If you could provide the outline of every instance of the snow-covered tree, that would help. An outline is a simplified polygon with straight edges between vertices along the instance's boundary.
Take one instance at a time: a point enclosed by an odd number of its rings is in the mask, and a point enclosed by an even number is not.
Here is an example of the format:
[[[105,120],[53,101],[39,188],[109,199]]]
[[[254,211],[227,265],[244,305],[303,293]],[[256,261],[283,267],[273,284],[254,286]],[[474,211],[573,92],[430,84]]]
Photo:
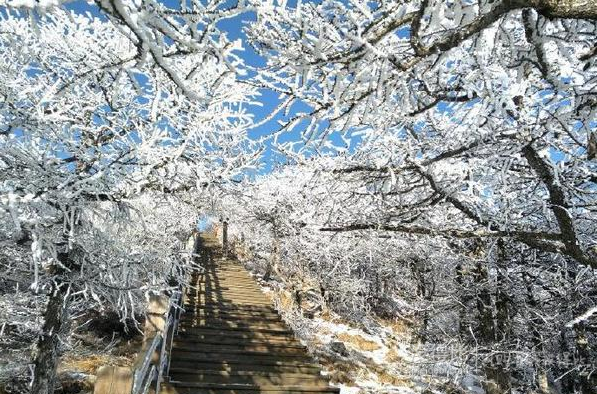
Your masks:
[[[449,367],[447,378],[457,380],[470,373],[481,377],[488,392],[537,389],[545,392],[554,391],[590,393],[592,385],[591,362],[595,355],[589,344],[594,337],[590,320],[577,325],[575,318],[592,309],[596,301],[592,290],[597,280],[594,271],[561,254],[544,252],[505,236],[487,236],[477,230],[447,229],[441,224],[450,220],[454,226],[461,223],[457,214],[439,205],[434,208],[436,228],[408,223],[348,228],[331,228],[328,224],[392,214],[390,202],[396,203],[398,196],[376,195],[374,177],[368,187],[356,188],[351,178],[343,178],[332,168],[341,168],[345,159],[326,158],[288,167],[282,171],[257,180],[254,184],[241,185],[235,194],[220,200],[219,213],[230,220],[229,230],[237,245],[237,255],[266,279],[273,279],[290,291],[297,306],[308,316],[328,308],[356,323],[375,331],[375,317],[400,318],[412,327],[422,349],[419,355],[428,362]],[[397,190],[409,184],[397,177],[395,186]]]
[[[572,0],[391,1],[327,0],[289,5],[284,1],[191,1],[172,6],[156,1],[117,0],[89,2],[89,16],[68,12],[69,1],[4,0],[0,28],[0,189],[2,242],[13,266],[31,263],[33,290],[50,295],[40,347],[33,392],[51,392],[60,321],[67,304],[86,297],[128,313],[141,289],[160,288],[168,279],[155,271],[170,272],[180,259],[179,241],[162,239],[162,235],[187,232],[197,192],[206,193],[211,210],[231,220],[231,230],[264,264],[265,276],[282,277],[300,298],[307,295],[357,321],[371,313],[397,313],[413,319],[420,342],[460,342],[486,381],[486,391],[505,392],[528,385],[541,390],[592,393],[596,375],[550,364],[550,354],[563,355],[568,351],[589,359],[594,356],[586,318],[595,307],[597,155],[597,49],[597,9],[594,1]],[[262,152],[245,134],[246,129],[281,119],[281,128],[272,134],[273,147],[288,155],[289,168],[251,183],[239,180]],[[250,69],[243,64],[242,43],[228,40],[221,22],[243,15],[257,16],[246,31],[247,41],[265,61],[265,67]],[[247,110],[261,88],[280,94],[279,106],[256,125]],[[160,208],[149,218],[153,203],[167,202],[182,214],[171,222]],[[498,353],[514,357],[514,367],[492,360]],[[128,254],[124,245],[133,243],[140,249]],[[159,248],[139,248],[151,239]],[[88,287],[89,275],[98,280]]]
[[[593,374],[553,361],[568,354],[588,354],[586,323],[568,325],[596,304],[592,292],[597,264],[596,185],[597,102],[595,98],[597,25],[594,5],[586,2],[440,1],[375,2],[330,0],[317,3],[300,2],[294,7],[262,3],[258,8],[259,20],[248,29],[249,40],[267,61],[254,83],[280,93],[279,112],[287,119],[273,137],[297,130],[303,138],[276,145],[298,164],[287,171],[286,180],[273,176],[254,185],[257,191],[242,190],[246,195],[262,195],[252,206],[248,201],[238,208],[239,234],[250,231],[245,224],[250,217],[272,229],[272,239],[255,233],[243,239],[268,260],[283,259],[286,271],[293,264],[324,279],[333,267],[357,267],[365,250],[376,250],[379,267],[386,267],[386,258],[411,268],[411,288],[426,312],[419,316],[421,338],[428,341],[458,338],[459,343],[481,346],[472,352],[487,380],[486,391],[507,392],[528,384],[546,392],[553,390],[591,392]],[[492,355],[505,353],[515,358],[515,373],[505,363],[496,363]],[[530,359],[514,357],[514,344],[522,344]],[[350,289],[345,278],[328,290]],[[285,227],[287,240],[275,246]],[[381,247],[389,237],[394,249]],[[336,156],[313,159],[319,153]],[[544,340],[557,331],[561,337]],[[527,376],[517,382],[514,374]],[[266,257],[275,252],[283,257]]]
[[[194,227],[196,209],[187,204],[138,209],[137,196],[153,193],[156,205],[171,195],[197,191],[241,174],[254,160],[253,145],[247,140],[245,131],[251,124],[251,117],[242,108],[256,96],[255,89],[236,83],[235,67],[241,66],[237,52],[242,50],[240,43],[227,42],[224,35],[218,38],[213,26],[205,27],[208,43],[195,42],[196,27],[185,39],[184,33],[162,23],[145,11],[135,14],[130,5],[115,2],[99,4],[101,8],[112,6],[103,16],[81,15],[55,7],[30,11],[30,19],[11,8],[4,9],[0,26],[0,47],[3,54],[0,64],[0,169],[0,199],[7,224],[2,227],[2,242],[7,245],[30,245],[30,251],[17,259],[30,260],[33,276],[32,291],[46,293],[49,298],[37,351],[32,393],[52,392],[59,340],[66,314],[81,299],[90,299],[110,305],[124,317],[131,316],[144,290],[166,288],[170,274],[183,262],[173,244],[182,245],[173,235],[189,234]],[[142,225],[164,217],[164,209],[178,210],[169,228],[163,220],[157,228]],[[177,36],[178,41],[158,37],[151,32],[165,30]],[[161,242],[148,246],[148,240],[161,238]],[[190,49],[181,47],[183,41]]]
[[[315,142],[324,149],[347,150],[363,139],[351,161],[332,171],[348,173],[361,187],[368,185],[383,206],[376,217],[349,218],[335,227],[359,228],[408,223],[434,231],[439,230],[423,212],[439,203],[464,223],[451,228],[449,220],[440,222],[445,231],[483,229],[486,237],[506,235],[537,249],[566,254],[587,266],[597,267],[594,220],[596,112],[595,89],[596,72],[594,39],[596,32],[595,7],[584,2],[517,2],[513,1],[451,2],[404,2],[324,1],[320,4],[301,3],[295,8],[280,8],[263,5],[259,10],[261,19],[248,30],[253,44],[269,62],[258,78],[261,85],[277,91],[284,97],[280,109],[302,104],[301,110],[281,127],[288,129],[302,128],[303,141],[310,150]],[[397,178],[403,180],[408,189],[396,190]],[[409,201],[403,205],[383,194]],[[344,145],[333,141],[344,137]]]

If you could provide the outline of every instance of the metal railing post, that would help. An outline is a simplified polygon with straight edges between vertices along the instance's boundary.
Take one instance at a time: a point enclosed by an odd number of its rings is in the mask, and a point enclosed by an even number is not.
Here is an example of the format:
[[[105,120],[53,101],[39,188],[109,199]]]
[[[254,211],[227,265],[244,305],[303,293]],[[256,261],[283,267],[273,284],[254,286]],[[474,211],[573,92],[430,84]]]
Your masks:
[[[224,257],[227,257],[228,251],[228,224],[227,220],[224,220],[222,224],[222,245],[223,253]]]

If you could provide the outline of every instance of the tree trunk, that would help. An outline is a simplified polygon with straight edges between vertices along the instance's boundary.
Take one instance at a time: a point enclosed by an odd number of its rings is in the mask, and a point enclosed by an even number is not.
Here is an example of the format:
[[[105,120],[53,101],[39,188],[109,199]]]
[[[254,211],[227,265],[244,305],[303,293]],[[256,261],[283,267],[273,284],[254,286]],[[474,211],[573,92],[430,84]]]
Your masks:
[[[59,336],[63,328],[66,318],[68,285],[63,283],[54,283],[51,290],[46,310],[44,314],[44,323],[41,335],[38,341],[37,352],[34,362],[34,375],[32,385],[31,394],[50,394],[54,392],[56,376],[56,370],[59,353]]]
[[[487,267],[480,261],[476,267],[474,275],[476,284],[479,288],[476,299],[479,322],[477,332],[480,343],[490,349],[495,346],[498,341],[498,334],[494,316],[499,312],[494,310],[492,292],[489,288],[489,275]],[[504,361],[501,357],[489,357],[483,368],[486,380],[483,384],[486,394],[507,394],[511,393],[511,387],[510,376],[504,363]],[[504,314],[505,310],[500,310],[499,313]]]
[[[420,299],[424,301],[425,306],[422,313],[420,315],[420,320],[422,323],[417,335],[419,339],[422,343],[426,343],[428,340],[428,329],[430,317],[428,306],[432,304],[435,292],[435,285],[433,277],[428,280],[427,276],[430,271],[423,260],[415,260],[411,265],[411,269],[416,282],[416,294]]]
[[[559,382],[560,389],[559,392],[564,393],[573,393],[575,385],[575,378],[574,374],[564,374],[567,370],[567,364],[565,368],[561,368],[555,372],[559,375],[563,375]],[[560,330],[559,339],[560,349],[562,354],[567,355],[571,354],[571,347],[569,341],[567,337],[568,329],[565,327]],[[566,361],[570,361],[567,358]]]
[[[530,317],[528,321],[528,325],[530,330],[532,344],[535,350],[538,361],[535,365],[535,381],[540,393],[545,394],[550,394],[556,392],[553,380],[550,376],[545,365],[544,354],[545,350],[541,333],[538,328],[542,326],[542,322],[538,315],[528,312]],[[527,304],[531,309],[531,311],[540,309],[539,303],[535,297],[535,292],[532,279],[528,273],[524,273],[523,277],[526,289]]]
[[[538,12],[548,17],[553,18],[591,19],[597,19],[597,3],[593,0],[529,0],[526,5],[536,8]],[[518,3],[524,4],[524,1],[518,1]]]
[[[461,263],[456,266],[455,282],[457,283],[459,291],[459,299],[458,316],[459,334],[462,341],[470,337],[470,331],[469,333],[471,312],[469,305],[471,298],[465,285],[465,268]]]
[[[583,366],[580,371],[579,376],[581,394],[597,394],[597,373],[591,370],[590,365],[592,361],[589,342],[584,323],[577,324],[574,329],[575,335],[575,344],[579,359]]]
[[[508,278],[508,263],[507,246],[503,239],[499,239],[497,243],[498,250],[497,263],[496,293],[495,296],[495,313],[496,321],[493,327],[495,341],[502,343],[501,347],[509,351],[509,347],[512,334],[511,309],[509,292],[507,287],[510,282]],[[502,393],[507,394],[511,393],[512,387],[510,370],[509,372],[510,355],[504,351],[504,357],[501,357],[496,361],[493,373],[493,377]]]
[[[474,273],[475,284],[477,288],[476,301],[476,305],[478,317],[478,323],[476,331],[476,335],[480,344],[486,347],[490,347],[494,342],[493,315],[491,294],[488,288],[488,274],[487,269],[482,262],[478,262],[475,268]],[[501,394],[499,387],[499,375],[493,365],[495,361],[491,359],[483,365],[483,369],[486,379],[483,383],[483,387],[486,393],[491,394]]]
[[[266,265],[266,270],[263,279],[266,281],[270,280],[272,274],[279,276],[279,266],[281,257],[280,255],[281,251],[280,242],[280,235],[275,222],[273,226],[272,232],[273,236],[273,242],[270,259],[267,260]]]

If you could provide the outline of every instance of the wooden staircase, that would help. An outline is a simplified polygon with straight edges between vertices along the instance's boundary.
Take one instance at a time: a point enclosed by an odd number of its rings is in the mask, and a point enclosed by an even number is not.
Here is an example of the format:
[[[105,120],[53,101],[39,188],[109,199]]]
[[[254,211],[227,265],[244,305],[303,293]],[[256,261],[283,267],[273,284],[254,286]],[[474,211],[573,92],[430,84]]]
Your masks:
[[[206,269],[194,278],[196,288],[186,293],[185,310],[173,343],[168,383],[163,384],[160,391],[165,394],[255,394],[259,393],[284,394],[339,393],[339,389],[330,387],[327,379],[321,375],[319,367],[284,323],[254,280],[240,264],[229,259],[223,258],[216,239],[202,234],[201,241],[202,266]]]

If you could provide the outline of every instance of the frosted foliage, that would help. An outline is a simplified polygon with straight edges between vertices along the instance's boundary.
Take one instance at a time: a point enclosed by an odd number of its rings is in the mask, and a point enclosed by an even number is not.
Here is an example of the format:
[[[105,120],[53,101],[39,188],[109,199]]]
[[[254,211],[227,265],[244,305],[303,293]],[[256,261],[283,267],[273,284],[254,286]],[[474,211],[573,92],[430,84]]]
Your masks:
[[[282,299],[281,306],[306,317],[319,316],[326,319],[336,314],[371,333],[380,333],[388,320],[408,326],[416,344],[409,350],[415,355],[399,370],[414,382],[426,384],[450,381],[462,386],[471,376],[488,386],[498,373],[510,385],[523,389],[538,376],[557,377],[567,372],[573,376],[553,386],[573,388],[587,379],[593,367],[594,352],[583,347],[585,338],[595,338],[583,327],[594,327],[594,298],[592,291],[597,281],[594,271],[562,253],[554,253],[530,246],[513,235],[481,227],[452,205],[442,203],[438,196],[420,196],[411,174],[387,174],[392,168],[382,168],[365,177],[344,159],[320,159],[293,166],[260,179],[252,185],[241,185],[235,193],[220,200],[219,213],[230,221],[229,232],[236,255],[273,288],[286,291],[291,300]],[[459,168],[449,167],[444,171],[457,172]],[[522,376],[511,380],[510,373]],[[504,356],[509,362],[504,369]]]
[[[167,290],[175,281],[184,281],[191,266],[188,237],[200,212],[228,219],[236,254],[246,263],[293,294],[292,307],[307,315],[329,310],[374,332],[382,320],[405,322],[423,347],[420,360],[442,366],[444,381],[482,379],[485,392],[586,392],[597,383],[584,361],[594,360],[595,294],[597,259],[597,85],[597,8],[591,0],[380,1],[185,1],[171,4],[152,0],[100,0],[78,5],[91,11],[87,14],[66,11],[71,3],[61,0],[0,0],[0,263],[7,273],[1,284],[7,293],[31,296],[30,316],[38,316],[41,296],[79,313],[89,308],[118,311],[123,318],[138,316],[148,293]],[[275,93],[274,109],[255,122],[253,116],[262,92]],[[429,349],[455,344],[459,352],[447,361]],[[224,26],[244,22],[240,40],[231,40]],[[269,175],[253,176],[260,166],[280,158]],[[572,367],[552,358],[572,353],[580,362]],[[29,321],[17,321],[22,330],[40,329]],[[505,353],[513,363],[493,362]]]
[[[279,6],[271,2],[256,4],[260,18],[248,29],[249,40],[268,62],[256,77],[258,84],[279,93],[280,128],[271,135],[277,149],[287,154],[292,164],[280,173],[265,176],[252,185],[243,185],[234,196],[222,201],[222,214],[229,218],[240,256],[267,277],[280,282],[295,295],[294,307],[306,315],[328,308],[373,331],[378,317],[398,317],[409,323],[421,345],[421,371],[414,367],[414,381],[429,373],[423,365],[435,365],[442,371],[438,380],[459,383],[464,376],[480,377],[485,392],[518,392],[537,391],[584,392],[596,384],[593,376],[595,353],[584,345],[595,340],[593,311],[596,301],[593,293],[597,263],[596,178],[597,132],[595,24],[596,14],[591,2],[565,2],[578,8],[564,10],[559,2],[480,1],[363,2],[328,1],[298,3],[297,7]],[[301,136],[297,141],[284,137],[288,133]],[[320,307],[312,309],[306,299]]]
[[[54,286],[69,285],[72,302],[84,301],[81,305],[117,310],[123,318],[140,316],[147,293],[169,288],[172,279],[184,280],[189,267],[188,241],[198,213],[190,193],[200,194],[214,182],[222,182],[253,167],[255,161],[254,144],[245,137],[253,119],[242,107],[254,101],[257,90],[237,83],[234,68],[242,61],[234,55],[242,50],[239,43],[213,38],[202,45],[173,31],[147,12],[134,16],[133,4],[109,3],[127,9],[124,23],[113,8],[102,18],[70,13],[47,2],[35,2],[35,17],[29,18],[11,8],[0,14],[0,98],[0,241],[6,250],[6,267],[18,265],[29,274],[17,280],[35,293],[42,293]],[[180,43],[148,34],[149,19],[154,27],[168,31],[191,47],[182,51]],[[135,35],[134,26],[146,30],[141,37]],[[11,7],[30,7],[28,3],[11,4]]]
[[[573,1],[569,9],[552,2],[537,1],[532,7],[517,1],[488,2],[347,2],[330,0],[319,3],[303,2],[295,8],[264,4],[258,8],[261,18],[247,30],[251,42],[269,62],[257,77],[262,85],[281,93],[281,112],[300,107],[288,122],[282,122],[276,137],[289,129],[303,136],[299,141],[285,139],[276,146],[290,155],[295,162],[308,164],[311,172],[331,172],[329,183],[342,186],[327,193],[335,214],[326,211],[327,223],[333,228],[386,227],[407,232],[448,234],[458,237],[506,235],[537,249],[564,254],[593,267],[597,267],[596,199],[597,111],[595,96],[597,73],[594,40],[596,34],[595,9]],[[312,157],[316,153],[339,156],[333,159],[304,160],[303,152]]]

